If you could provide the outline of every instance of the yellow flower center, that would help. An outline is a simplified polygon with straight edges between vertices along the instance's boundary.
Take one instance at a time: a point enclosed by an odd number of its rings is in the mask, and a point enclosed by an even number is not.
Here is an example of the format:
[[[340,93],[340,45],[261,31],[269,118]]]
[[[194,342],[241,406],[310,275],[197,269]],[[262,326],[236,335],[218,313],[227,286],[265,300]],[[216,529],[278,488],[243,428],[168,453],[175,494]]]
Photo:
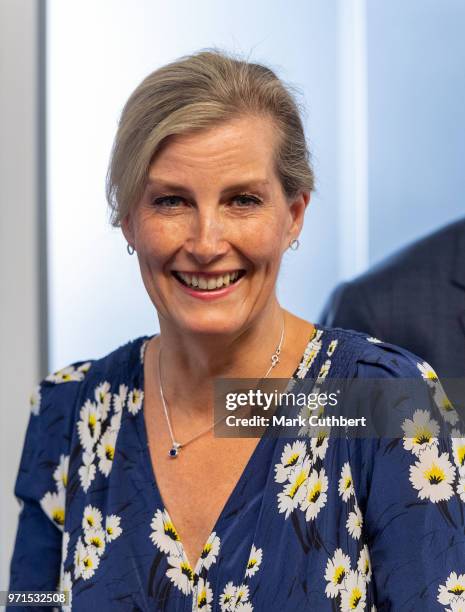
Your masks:
[[[334,575],[334,583],[340,585],[343,581],[345,577],[346,573],[346,569],[342,566],[339,566],[335,568]]]
[[[310,491],[308,495],[308,501],[312,503],[316,503],[316,502],[320,496],[322,487],[321,481],[317,481],[317,482],[314,486]]]
[[[426,479],[431,484],[440,484],[445,478],[445,474],[443,470],[438,466],[434,462],[430,469],[424,471],[424,475]]]
[[[464,466],[465,464],[465,444],[464,444],[458,448],[457,451],[457,455],[458,463],[460,466]]]
[[[416,430],[416,435],[414,439],[414,444],[416,444],[420,445],[425,444],[431,441],[432,435],[432,434],[429,430],[424,427],[418,427]]]
[[[299,457],[300,456],[299,453],[294,453],[294,454],[290,456],[284,467],[288,467],[293,466],[296,464]]]
[[[90,543],[97,548],[101,548],[102,547],[102,543],[101,539],[95,536],[96,537],[92,537]]]
[[[191,581],[193,580],[193,571],[189,564],[185,562],[181,562],[181,567],[180,565],[181,573],[185,575],[186,575],[190,582]]]
[[[346,477],[344,484],[345,491],[346,489],[347,491],[350,487],[352,483],[352,481],[351,477]]]
[[[457,584],[451,589],[449,589],[449,592],[455,595],[461,596],[465,591],[465,587],[463,585]]]
[[[290,490],[289,494],[289,498],[293,499],[299,489],[305,481],[307,476],[305,472],[306,471],[300,471],[293,485]]]
[[[250,569],[256,565],[257,563],[257,559],[250,559],[248,563],[248,564],[247,568]]]
[[[110,446],[111,445],[106,445],[105,450],[105,455],[107,459],[112,461],[114,457],[114,447]]]
[[[198,606],[199,608],[205,606],[207,603],[207,597],[206,590],[204,587],[202,591],[199,595],[198,598]]]
[[[352,591],[350,599],[349,604],[350,609],[356,609],[362,597],[362,595],[361,590],[357,587],[355,587]]]
[[[174,526],[171,522],[166,522],[164,525],[164,529],[165,535],[169,536],[172,540],[176,541],[180,540],[179,536]]]
[[[63,508],[58,508],[54,510],[52,514],[52,518],[54,522],[60,525],[64,525],[64,519],[65,513]]]

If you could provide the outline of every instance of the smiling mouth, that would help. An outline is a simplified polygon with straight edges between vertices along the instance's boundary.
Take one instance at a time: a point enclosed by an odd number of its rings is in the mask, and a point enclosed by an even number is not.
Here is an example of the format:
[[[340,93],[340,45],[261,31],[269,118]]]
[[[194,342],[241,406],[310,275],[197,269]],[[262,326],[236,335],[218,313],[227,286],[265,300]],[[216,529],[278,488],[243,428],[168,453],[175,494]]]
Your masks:
[[[232,272],[221,274],[195,274],[176,271],[172,271],[172,274],[181,284],[199,292],[206,291],[206,292],[228,287],[234,284],[247,273],[244,269],[240,269]]]

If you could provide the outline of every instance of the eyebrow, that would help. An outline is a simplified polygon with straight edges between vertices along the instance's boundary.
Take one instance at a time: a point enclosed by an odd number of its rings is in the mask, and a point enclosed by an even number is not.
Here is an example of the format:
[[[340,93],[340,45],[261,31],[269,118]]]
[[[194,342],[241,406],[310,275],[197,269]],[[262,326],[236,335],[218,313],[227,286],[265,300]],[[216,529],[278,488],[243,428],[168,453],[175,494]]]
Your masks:
[[[237,191],[245,191],[249,189],[269,186],[270,182],[265,179],[253,179],[253,180],[237,183],[224,188],[220,194],[223,195]],[[191,191],[182,185],[166,181],[150,176],[147,182],[147,186],[152,187],[157,187],[168,190],[186,193]]]

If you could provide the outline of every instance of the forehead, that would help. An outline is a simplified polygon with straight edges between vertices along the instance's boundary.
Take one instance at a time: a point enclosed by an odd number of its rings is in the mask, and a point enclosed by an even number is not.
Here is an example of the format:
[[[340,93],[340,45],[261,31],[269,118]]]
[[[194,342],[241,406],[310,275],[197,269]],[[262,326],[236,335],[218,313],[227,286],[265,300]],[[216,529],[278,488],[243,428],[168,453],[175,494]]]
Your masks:
[[[242,179],[260,177],[272,180],[274,173],[274,152],[276,137],[276,130],[271,120],[264,117],[252,117],[248,116],[234,119],[208,129],[192,133],[170,136],[152,162],[149,173],[150,178],[162,178],[166,180],[181,180],[195,177],[199,180],[220,181],[238,178]]]

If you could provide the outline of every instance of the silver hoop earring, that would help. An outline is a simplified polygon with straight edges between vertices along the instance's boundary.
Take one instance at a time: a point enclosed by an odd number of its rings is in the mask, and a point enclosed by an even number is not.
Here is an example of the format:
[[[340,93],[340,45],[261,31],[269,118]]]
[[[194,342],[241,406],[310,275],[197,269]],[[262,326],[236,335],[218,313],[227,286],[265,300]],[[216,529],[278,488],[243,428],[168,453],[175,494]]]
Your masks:
[[[128,243],[127,246],[127,251],[129,255],[133,255],[133,254],[135,251],[134,247],[132,246]]]
[[[295,251],[296,250],[299,248],[300,244],[299,240],[298,239],[294,239],[290,242],[289,247],[290,249]]]

